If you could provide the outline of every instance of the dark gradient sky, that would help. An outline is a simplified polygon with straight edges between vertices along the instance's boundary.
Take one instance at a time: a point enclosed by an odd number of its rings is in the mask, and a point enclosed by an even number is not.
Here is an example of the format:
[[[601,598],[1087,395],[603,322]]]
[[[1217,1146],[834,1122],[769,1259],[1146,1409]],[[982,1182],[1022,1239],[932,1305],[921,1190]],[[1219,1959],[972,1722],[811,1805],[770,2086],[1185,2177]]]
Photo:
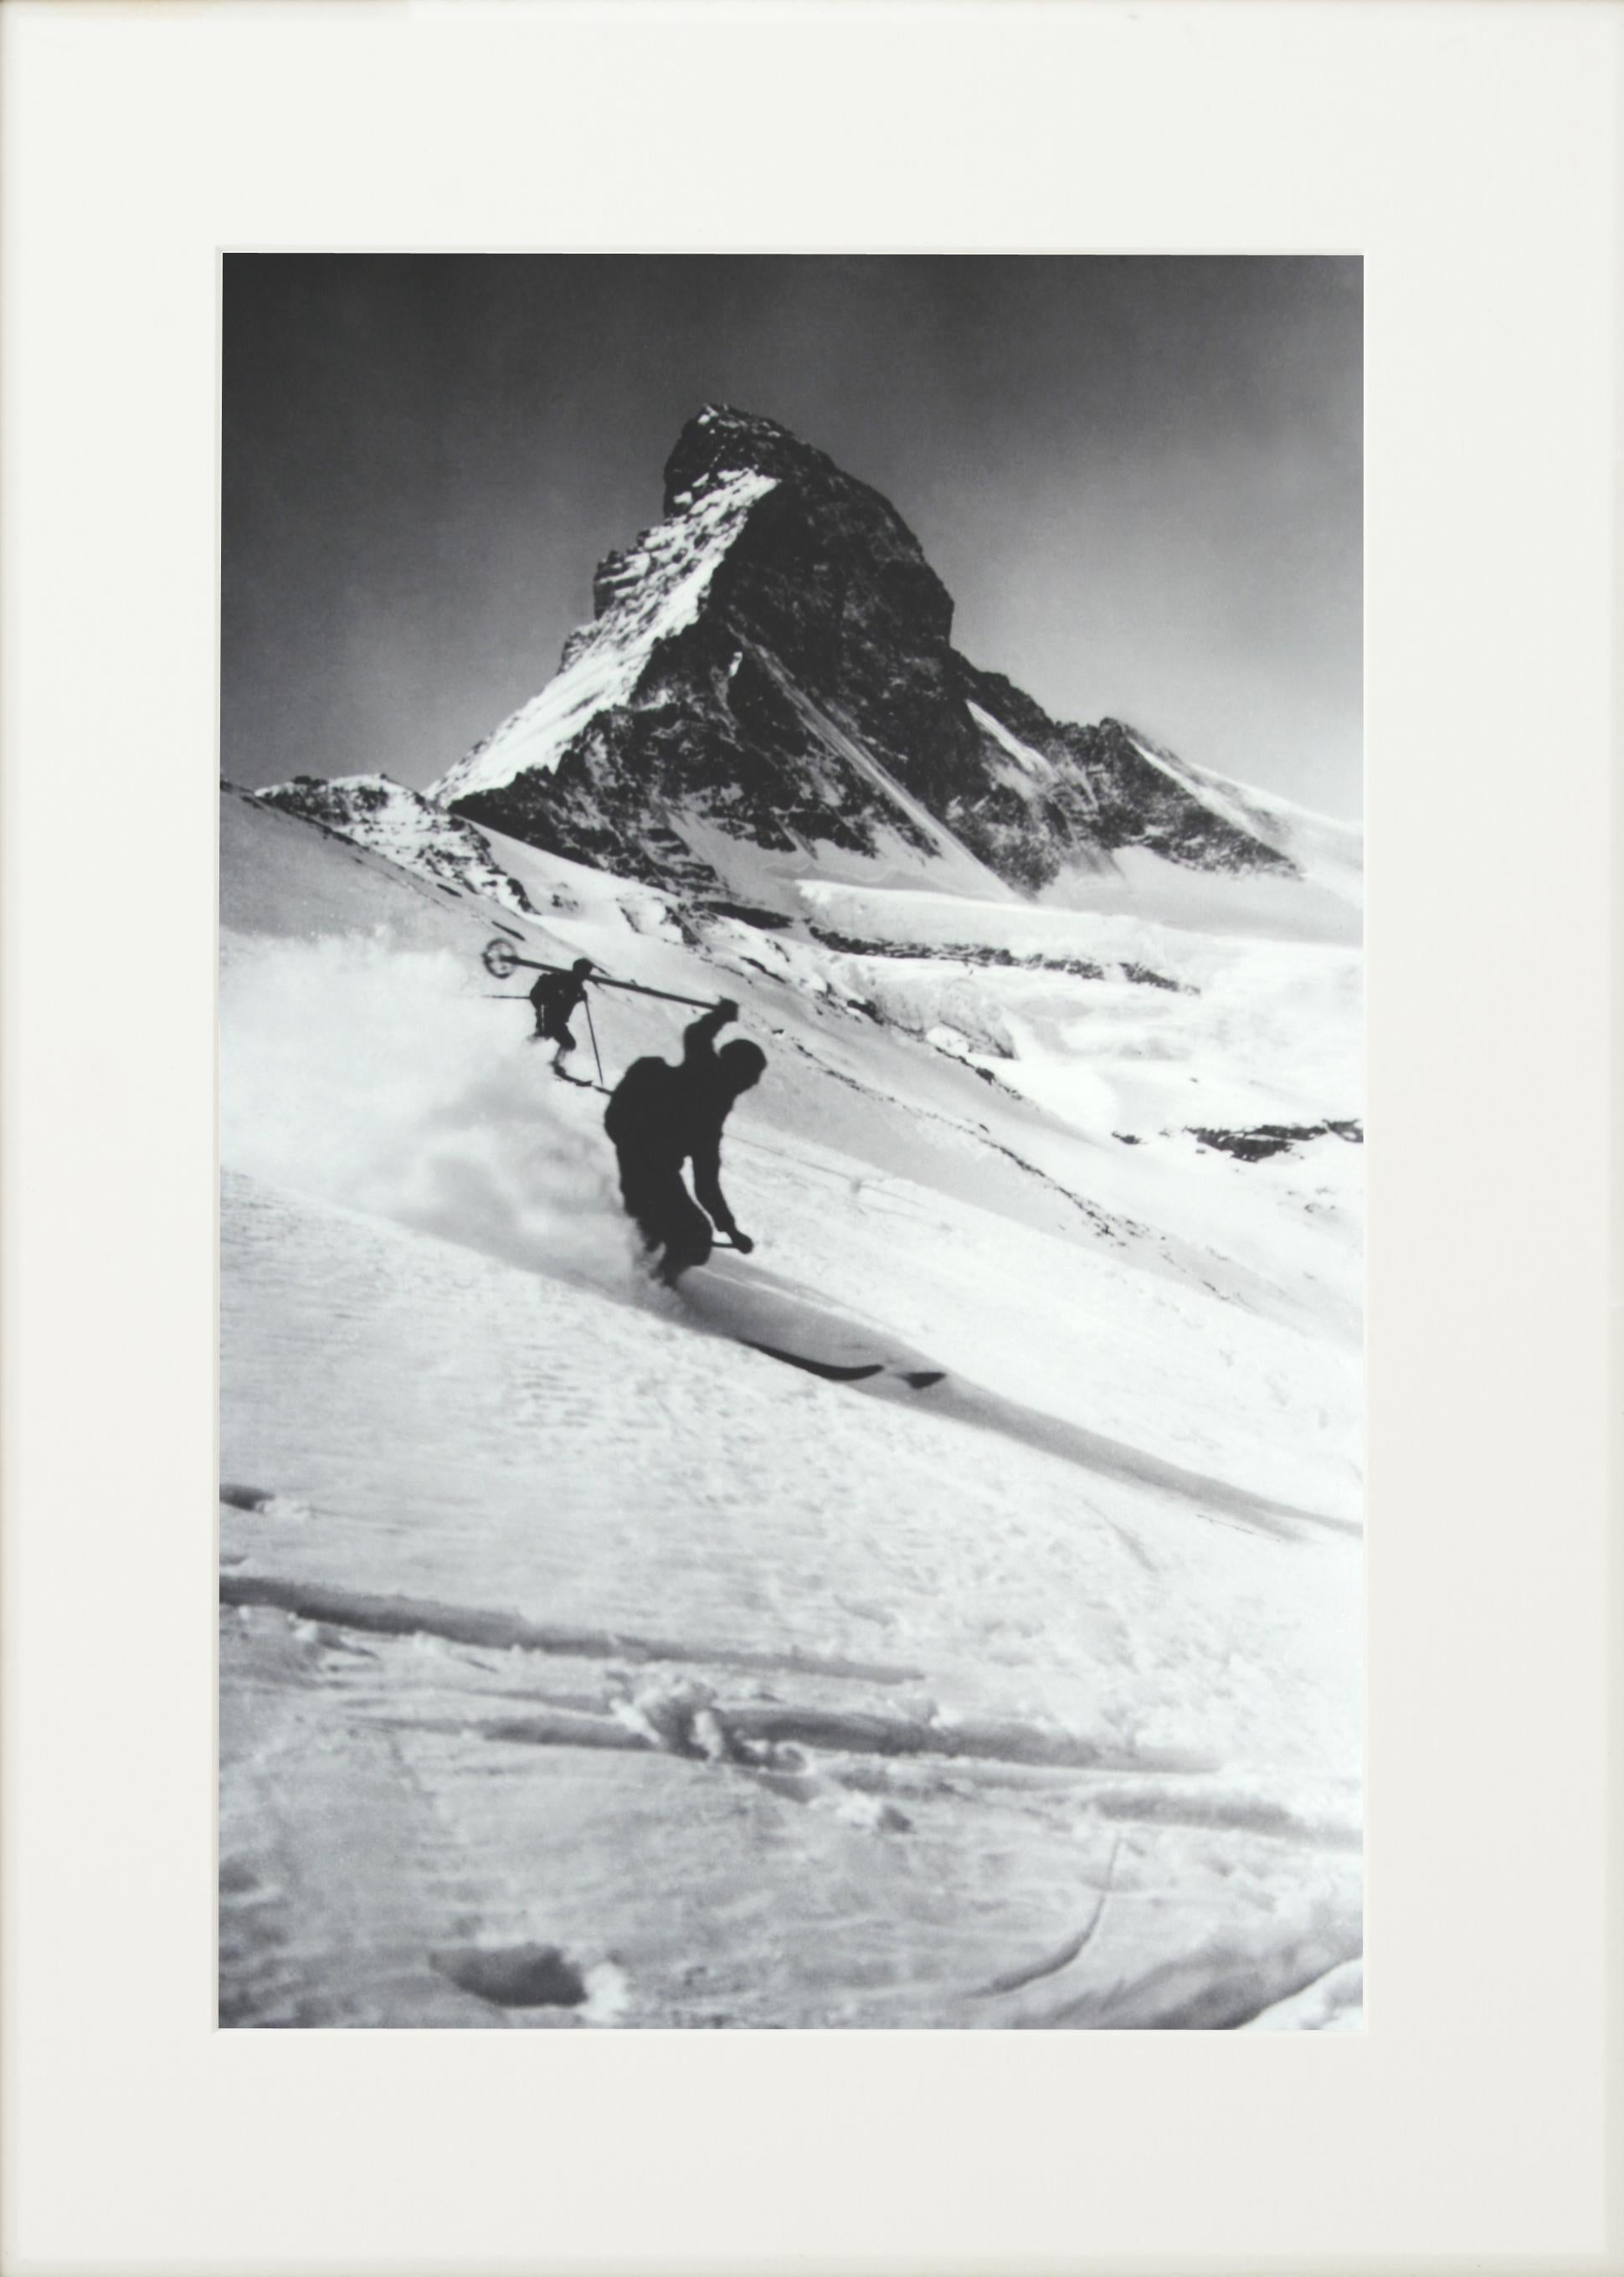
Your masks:
[[[889,498],[956,598],[955,642],[976,664],[1005,673],[1060,718],[1125,717],[1192,759],[1345,817],[1361,805],[1361,264],[1348,258],[229,255],[225,262],[224,365],[223,771],[239,784],[380,770],[421,788],[553,675],[565,636],[590,615],[593,567],[660,514],[662,465],[683,422],[708,400],[774,415]]]

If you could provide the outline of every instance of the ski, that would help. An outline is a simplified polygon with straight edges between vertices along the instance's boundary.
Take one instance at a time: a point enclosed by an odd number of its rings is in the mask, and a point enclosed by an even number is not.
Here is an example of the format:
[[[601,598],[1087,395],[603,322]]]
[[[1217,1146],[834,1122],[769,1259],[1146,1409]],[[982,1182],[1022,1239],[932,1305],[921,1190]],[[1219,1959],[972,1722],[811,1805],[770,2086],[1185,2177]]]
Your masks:
[[[745,1340],[751,1348],[779,1360],[832,1382],[857,1382],[869,1379],[884,1373],[884,1363],[877,1362],[850,1366],[822,1361],[751,1340]]]
[[[705,1266],[681,1277],[680,1292],[701,1325],[735,1342],[831,1382],[858,1384],[881,1391],[895,1385],[919,1394],[948,1381],[948,1371],[930,1364],[925,1355],[890,1346],[889,1332],[880,1324],[834,1313],[813,1293],[759,1268],[743,1271],[714,1256]],[[718,1253],[734,1245],[719,1233],[713,1245]]]

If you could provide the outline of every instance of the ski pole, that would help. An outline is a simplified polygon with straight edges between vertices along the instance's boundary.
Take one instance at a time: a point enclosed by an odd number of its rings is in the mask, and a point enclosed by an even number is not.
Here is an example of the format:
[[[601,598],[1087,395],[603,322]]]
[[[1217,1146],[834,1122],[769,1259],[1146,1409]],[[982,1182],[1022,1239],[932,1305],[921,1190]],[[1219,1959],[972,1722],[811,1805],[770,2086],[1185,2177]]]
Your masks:
[[[582,1001],[585,1012],[598,1072],[600,1088],[604,1086],[604,1072],[596,1037],[589,1001],[583,996]]]
[[[486,969],[494,978],[506,979],[519,966],[541,971],[563,973],[571,968],[518,955],[507,940],[499,938],[488,943],[481,955]],[[711,1001],[692,998],[594,973],[591,977],[593,984],[639,994],[705,1010],[714,1009]]]
[[[594,974],[591,978],[591,984],[633,993],[705,1010],[714,1009],[716,1000],[693,999],[646,986]]]
[[[499,979],[508,978],[518,966],[545,971],[563,972],[567,967],[520,956],[507,939],[499,938],[488,942],[482,953],[482,961],[492,976]]]

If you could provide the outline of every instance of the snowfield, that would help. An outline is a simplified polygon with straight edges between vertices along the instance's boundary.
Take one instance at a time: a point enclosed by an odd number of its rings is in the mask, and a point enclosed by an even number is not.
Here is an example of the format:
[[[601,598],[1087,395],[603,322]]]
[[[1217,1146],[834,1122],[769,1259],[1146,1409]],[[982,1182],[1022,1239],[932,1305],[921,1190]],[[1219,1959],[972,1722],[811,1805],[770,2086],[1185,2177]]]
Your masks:
[[[494,860],[540,913],[527,918],[229,790],[222,820],[221,2017],[233,2025],[1359,2029],[1361,2015],[1361,1070],[1358,951],[1300,887],[1301,924],[1223,925],[1107,879],[1074,909],[777,871],[771,925],[681,912],[666,895],[492,836]],[[528,971],[492,980],[479,950],[499,930],[519,950],[694,997],[735,996],[770,1066],[728,1126],[722,1184],[758,1249],[670,1293],[650,1283],[619,1200],[599,1094],[555,1082],[529,1038]],[[679,1008],[599,989],[591,1001],[606,1072],[680,1043]],[[859,1384],[827,1383],[739,1342],[766,1321],[810,1352],[873,1356],[881,1371]]]

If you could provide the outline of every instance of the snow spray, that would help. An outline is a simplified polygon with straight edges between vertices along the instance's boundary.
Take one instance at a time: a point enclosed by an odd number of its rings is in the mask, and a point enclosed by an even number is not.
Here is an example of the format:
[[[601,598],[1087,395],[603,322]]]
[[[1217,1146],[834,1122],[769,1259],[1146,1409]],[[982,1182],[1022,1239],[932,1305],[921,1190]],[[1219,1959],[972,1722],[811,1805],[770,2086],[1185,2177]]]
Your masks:
[[[465,965],[449,952],[400,951],[379,937],[347,935],[303,941],[257,938],[233,944],[222,977],[222,1162],[235,1170],[403,1224],[526,1268],[626,1295],[641,1283],[640,1253],[614,1187],[613,1157],[590,1096],[551,1081],[545,1057],[514,1032],[510,1017],[470,994]]]

